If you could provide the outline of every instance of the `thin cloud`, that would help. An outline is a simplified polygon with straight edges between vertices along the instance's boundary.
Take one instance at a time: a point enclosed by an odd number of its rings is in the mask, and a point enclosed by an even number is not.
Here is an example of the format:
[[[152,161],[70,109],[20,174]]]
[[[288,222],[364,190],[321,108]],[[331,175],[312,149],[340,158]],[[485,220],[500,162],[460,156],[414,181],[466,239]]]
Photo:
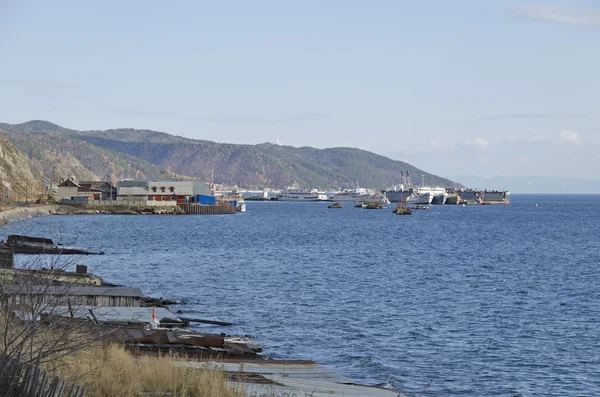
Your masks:
[[[258,125],[281,124],[299,122],[303,122],[321,119],[328,117],[328,115],[323,113],[304,113],[282,118],[248,117],[234,116],[212,116],[204,114],[181,114],[176,112],[164,111],[152,111],[129,109],[118,109],[112,111],[115,113],[131,116],[166,118],[180,118],[192,120],[200,122],[237,125]]]
[[[576,144],[580,144],[582,143],[582,139],[579,133],[574,131],[567,130],[563,130],[560,134],[561,139],[565,142]]]
[[[484,139],[480,137],[477,137],[473,140],[468,140],[464,143],[469,146],[472,146],[478,149],[484,149],[488,147],[489,143]]]
[[[0,82],[0,86],[14,87],[19,88],[27,89],[44,90],[72,90],[81,88],[79,84],[73,83],[69,83],[51,80],[33,80],[29,81],[21,80],[16,80],[2,79]]]
[[[547,112],[518,112],[514,113],[502,113],[484,116],[477,120],[484,121],[510,120],[513,119],[517,120],[530,119],[570,119],[585,118],[589,115],[578,113]]]
[[[534,143],[535,142],[539,142],[548,141],[548,138],[542,135],[536,135],[528,138],[528,142]]]
[[[280,124],[311,121],[325,118],[329,115],[321,113],[305,113],[282,118],[243,117],[233,116],[223,116],[217,117],[206,115],[188,115],[193,120],[211,123],[215,123],[239,125],[257,125]]]
[[[600,26],[600,10],[596,9],[587,9],[581,8],[563,7],[547,4],[528,4],[515,7],[511,10],[514,14],[526,19],[539,20],[550,22],[583,26]]]
[[[177,118],[178,114],[175,112],[148,111],[130,110],[115,110],[114,113],[130,116],[154,117],[165,118]]]
[[[529,157],[526,155],[516,155],[518,156],[513,156],[513,160],[518,163],[526,163],[529,161]]]

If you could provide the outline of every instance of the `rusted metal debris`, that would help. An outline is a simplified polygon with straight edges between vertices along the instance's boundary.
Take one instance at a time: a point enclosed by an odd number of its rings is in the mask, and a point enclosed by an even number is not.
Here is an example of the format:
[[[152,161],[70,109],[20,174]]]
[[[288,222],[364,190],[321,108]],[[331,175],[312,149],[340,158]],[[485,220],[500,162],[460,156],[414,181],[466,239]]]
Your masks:
[[[248,359],[253,360],[262,358],[248,344],[229,342],[223,335],[213,334],[203,334],[191,331],[158,329],[152,330],[128,327],[110,328],[101,326],[103,338],[109,341],[122,343],[126,349],[135,354],[167,355],[173,354],[198,360],[217,359]]]
[[[72,248],[66,248],[54,243],[51,239],[19,235],[9,235],[6,241],[0,242],[0,248],[10,248],[16,254],[50,254],[73,255],[103,255],[105,252],[92,252],[80,249]]]

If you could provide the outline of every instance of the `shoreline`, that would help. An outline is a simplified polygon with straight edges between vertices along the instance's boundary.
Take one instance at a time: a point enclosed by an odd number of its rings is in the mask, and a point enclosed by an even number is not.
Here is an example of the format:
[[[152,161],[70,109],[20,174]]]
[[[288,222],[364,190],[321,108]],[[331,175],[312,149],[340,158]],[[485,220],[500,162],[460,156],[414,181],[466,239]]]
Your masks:
[[[0,226],[13,222],[43,215],[100,215],[104,214],[125,215],[169,214],[174,215],[183,213],[178,207],[168,208],[137,207],[121,206],[89,206],[81,207],[59,204],[42,205],[38,204],[32,204],[28,206],[5,207],[0,213]]]
[[[7,209],[0,212],[0,225],[5,225],[12,222],[27,219],[36,216],[47,215],[51,215],[56,213],[59,209],[59,205],[33,205],[29,206],[25,206]]]

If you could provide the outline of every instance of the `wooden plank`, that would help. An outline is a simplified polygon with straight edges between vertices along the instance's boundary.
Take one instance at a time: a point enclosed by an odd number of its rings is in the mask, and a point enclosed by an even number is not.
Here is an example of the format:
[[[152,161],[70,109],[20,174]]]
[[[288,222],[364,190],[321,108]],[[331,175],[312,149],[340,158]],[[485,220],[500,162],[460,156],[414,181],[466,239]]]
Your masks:
[[[63,392],[66,384],[66,381],[64,380],[62,380],[61,383],[58,388],[57,391],[56,397],[62,397]]]
[[[18,397],[22,397],[25,396],[27,383],[28,384],[30,382],[32,370],[32,366],[31,365],[27,365],[26,364],[24,373],[22,375],[22,381],[20,385]]]
[[[42,371],[43,373],[42,380],[40,384],[39,389],[34,392],[34,396],[46,397],[45,391],[46,391],[48,379],[48,374],[46,371]]]
[[[200,319],[190,318],[178,316],[178,318],[184,321],[198,323],[210,324],[215,325],[226,326],[230,326],[234,323],[211,320]]]

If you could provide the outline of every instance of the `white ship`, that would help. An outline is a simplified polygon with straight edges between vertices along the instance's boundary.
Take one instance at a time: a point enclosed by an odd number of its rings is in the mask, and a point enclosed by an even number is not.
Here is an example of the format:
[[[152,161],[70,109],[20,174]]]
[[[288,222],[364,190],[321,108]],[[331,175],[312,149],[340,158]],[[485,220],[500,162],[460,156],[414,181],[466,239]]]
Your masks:
[[[441,205],[445,204],[448,197],[448,193],[447,193],[445,188],[443,187],[435,187],[431,190],[434,196],[431,204],[437,205]]]
[[[406,203],[409,204],[416,204],[427,205],[431,204],[432,201],[434,196],[432,192],[430,190],[420,191],[420,188],[416,188],[412,195],[407,198]]]
[[[318,192],[316,189],[307,189],[289,188],[281,191],[277,196],[277,200],[280,201],[308,202],[327,201],[328,197],[326,194]]]
[[[447,198],[447,194],[444,188],[433,188],[429,186],[425,186],[424,179],[425,175],[422,175],[422,182],[421,186],[416,187],[413,189],[413,193],[405,202],[409,204],[426,205],[430,205],[434,199],[434,197],[438,197],[437,200],[439,204],[443,204]]]
[[[362,188],[357,188],[355,189],[345,189],[339,192],[332,193],[329,197],[331,201],[339,202],[346,201],[354,202],[363,201],[367,200],[371,195],[371,193],[368,189]]]

